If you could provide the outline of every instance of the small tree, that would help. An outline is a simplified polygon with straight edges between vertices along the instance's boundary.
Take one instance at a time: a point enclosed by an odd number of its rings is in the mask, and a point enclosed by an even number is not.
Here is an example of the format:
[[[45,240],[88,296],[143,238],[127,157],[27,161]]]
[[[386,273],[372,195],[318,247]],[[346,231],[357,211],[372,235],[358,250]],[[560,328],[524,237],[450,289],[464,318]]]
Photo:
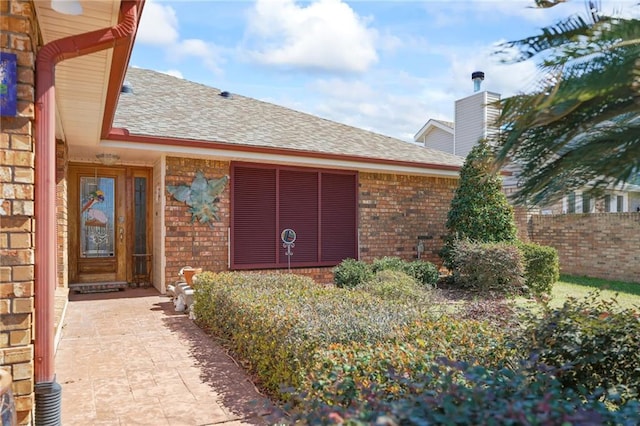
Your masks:
[[[445,244],[440,254],[447,267],[451,267],[451,259],[453,244],[457,239],[466,239],[481,243],[508,242],[515,242],[517,238],[517,231],[514,219],[513,209],[502,190],[502,182],[500,176],[495,173],[492,168],[494,157],[488,143],[482,139],[469,153],[460,172],[459,185],[452,200],[446,226],[449,232],[445,239]]]

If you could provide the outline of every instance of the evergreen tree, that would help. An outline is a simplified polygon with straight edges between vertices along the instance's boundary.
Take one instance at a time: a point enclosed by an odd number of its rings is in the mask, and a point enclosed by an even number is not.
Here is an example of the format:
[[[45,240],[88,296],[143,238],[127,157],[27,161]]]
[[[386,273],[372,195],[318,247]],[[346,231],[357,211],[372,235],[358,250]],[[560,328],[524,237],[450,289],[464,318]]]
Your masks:
[[[481,140],[469,153],[460,172],[459,185],[452,200],[446,225],[449,232],[445,240],[445,244],[441,253],[446,266],[450,266],[452,247],[456,239],[466,239],[476,242],[487,243],[491,242],[516,241],[517,230],[514,218],[513,209],[502,190],[502,181],[500,176],[493,171],[494,156],[491,149],[485,140]]]

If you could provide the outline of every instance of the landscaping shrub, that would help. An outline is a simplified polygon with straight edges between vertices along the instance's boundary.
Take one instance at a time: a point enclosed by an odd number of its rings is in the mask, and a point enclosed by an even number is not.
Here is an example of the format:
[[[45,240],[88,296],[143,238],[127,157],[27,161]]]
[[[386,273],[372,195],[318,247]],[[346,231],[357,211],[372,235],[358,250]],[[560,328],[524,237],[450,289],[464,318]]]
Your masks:
[[[371,269],[374,274],[380,271],[387,270],[404,271],[406,266],[406,262],[398,257],[386,256],[378,259],[374,259],[371,265]]]
[[[404,272],[413,277],[420,283],[427,288],[434,288],[438,282],[439,276],[438,268],[433,263],[416,259],[415,261],[406,263],[404,268]]]
[[[514,353],[505,343],[502,334],[485,322],[460,320],[450,316],[444,316],[439,318],[425,318],[408,326],[402,339],[376,342],[356,341],[330,345],[317,351],[313,364],[309,366],[309,373],[301,387],[304,391],[306,399],[320,399],[329,404],[347,406],[361,397],[370,387],[375,386],[382,399],[397,399],[409,391],[410,383],[419,378],[439,357],[497,366]]]
[[[464,240],[455,242],[453,257],[453,280],[456,285],[466,289],[503,294],[513,294],[521,291],[524,281],[524,268],[520,251],[513,245],[506,243],[475,243]]]
[[[297,387],[307,372],[307,367],[318,348],[324,348],[331,344],[358,341],[377,342],[403,338],[406,329],[421,318],[424,309],[418,305],[381,299],[363,291],[349,291],[338,288],[327,288],[314,284],[311,279],[290,274],[204,273],[199,276],[195,296],[195,314],[200,325],[227,341],[232,350],[245,360],[267,390],[277,394],[282,384]]]
[[[369,265],[362,261],[351,259],[345,259],[333,269],[334,277],[334,282],[338,288],[352,288],[372,278],[373,273]]]
[[[508,242],[516,242],[517,230],[514,218],[513,208],[509,203],[502,189],[502,179],[493,166],[494,157],[491,148],[486,140],[481,140],[472,149],[467,156],[464,164],[460,171],[460,179],[450,206],[446,224],[448,232],[445,239],[443,248],[440,253],[446,267],[451,268],[453,260],[453,247],[457,239],[470,240],[485,243]]]
[[[554,247],[540,245],[533,243],[527,243],[519,242],[518,247],[522,253],[525,267],[525,284],[531,294],[535,296],[541,296],[550,295],[554,284],[559,280],[559,260],[557,251]]]
[[[526,323],[526,328],[518,345],[526,352],[531,353],[534,360],[559,369],[558,380],[566,387],[578,391],[585,390],[590,393],[603,392],[603,398],[612,401],[637,398],[640,387],[640,313],[635,309],[622,309],[615,300],[600,300],[597,291],[582,299],[569,298],[562,307],[553,309],[547,306],[541,315],[531,316]]]
[[[348,398],[349,404],[336,404],[329,398],[303,399],[291,414],[291,424],[412,425],[558,425],[588,426],[609,424],[614,425],[636,425],[640,406],[637,400],[628,402],[613,410],[597,399],[565,388],[549,370],[543,368],[532,372],[529,367],[519,368],[515,371],[505,368],[494,369],[462,363],[442,362],[422,369],[409,381],[401,379],[397,372],[383,364],[381,369],[386,377],[382,382],[404,382],[405,388],[401,398],[388,398],[388,387],[374,384],[364,386],[358,398]],[[340,397],[353,394],[354,385],[350,376],[344,376],[329,392],[337,389]]]
[[[427,293],[423,287],[412,277],[401,271],[391,270],[381,270],[370,280],[357,286],[356,289],[362,290],[384,299],[420,304],[427,299]]]

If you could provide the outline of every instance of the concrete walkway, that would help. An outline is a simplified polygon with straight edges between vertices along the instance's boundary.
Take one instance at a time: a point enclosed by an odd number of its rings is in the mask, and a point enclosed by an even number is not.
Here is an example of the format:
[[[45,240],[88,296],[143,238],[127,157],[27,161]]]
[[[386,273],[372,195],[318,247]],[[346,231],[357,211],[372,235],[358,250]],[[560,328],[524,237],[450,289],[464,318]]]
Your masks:
[[[71,294],[64,321],[62,335],[56,355],[57,381],[62,385],[62,425],[212,425],[268,424],[268,414],[272,412],[270,402],[258,393],[244,371],[209,337],[183,314],[174,312],[170,299],[157,293],[154,289],[129,289],[120,292],[87,294]]]

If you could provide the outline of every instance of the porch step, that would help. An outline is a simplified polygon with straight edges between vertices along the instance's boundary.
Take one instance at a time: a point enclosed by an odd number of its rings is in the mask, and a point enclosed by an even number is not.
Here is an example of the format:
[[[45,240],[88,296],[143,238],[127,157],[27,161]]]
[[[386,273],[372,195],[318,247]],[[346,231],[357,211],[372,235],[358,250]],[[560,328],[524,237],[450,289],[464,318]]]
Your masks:
[[[123,290],[127,288],[128,284],[126,281],[111,281],[107,282],[85,283],[77,283],[69,284],[69,290],[78,293],[87,293],[106,292]]]

